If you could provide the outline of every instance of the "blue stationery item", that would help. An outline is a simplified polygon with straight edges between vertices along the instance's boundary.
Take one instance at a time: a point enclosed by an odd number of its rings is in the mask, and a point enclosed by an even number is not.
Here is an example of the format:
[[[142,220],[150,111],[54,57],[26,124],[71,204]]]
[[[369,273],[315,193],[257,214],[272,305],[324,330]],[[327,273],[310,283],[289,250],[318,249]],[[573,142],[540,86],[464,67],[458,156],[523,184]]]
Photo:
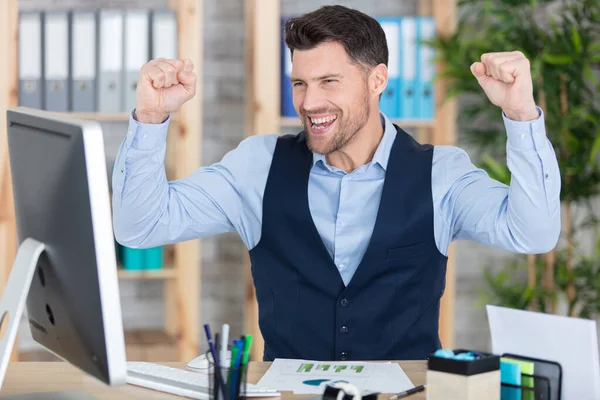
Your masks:
[[[418,114],[416,96],[419,70],[419,66],[418,35],[418,17],[401,17],[401,92],[400,101],[401,107],[400,118],[407,119],[416,119]]]
[[[505,384],[509,384],[519,386],[521,385],[521,365],[519,364],[508,362],[503,358],[501,358],[500,370],[501,372],[501,383]],[[521,389],[504,385],[501,388],[501,400],[521,400]]]
[[[396,119],[401,117],[400,112],[401,83],[400,68],[401,63],[400,58],[401,45],[400,30],[401,19],[396,17],[380,17],[378,21],[385,33],[389,55],[388,58],[388,84],[380,99],[380,108],[381,112],[391,119]]]
[[[485,355],[479,352],[475,351],[463,351],[457,350],[456,352],[450,349],[438,349],[434,354],[435,357],[445,358],[449,359],[470,361],[478,359],[484,357]]]
[[[232,366],[233,364],[232,370],[230,386],[230,391],[231,395],[230,399],[236,399],[236,395],[240,373],[240,368],[244,342],[238,339],[234,341],[234,347],[236,348],[235,353],[235,358],[232,358]]]
[[[141,270],[145,268],[145,250],[143,249],[132,248],[124,246],[122,252],[122,258],[123,268],[127,270]]]
[[[156,246],[156,247],[145,249],[144,256],[145,260],[144,269],[151,270],[161,269],[163,266],[163,246]]]
[[[435,94],[433,82],[435,74],[434,51],[431,45],[422,42],[432,40],[435,36],[435,23],[432,17],[419,17],[417,26],[418,38],[417,50],[418,52],[418,65],[417,72],[418,76],[416,94],[416,101],[417,105],[416,118],[424,120],[430,120],[434,118],[435,104]]]
[[[293,105],[293,99],[292,94],[293,88],[290,79],[292,66],[291,53],[285,42],[285,40],[283,29],[284,25],[288,18],[286,17],[281,19],[281,38],[280,36],[281,47],[281,116],[286,117],[298,117],[298,116]]]
[[[210,351],[213,358],[214,364],[214,368],[218,383],[224,399],[226,399],[225,385],[221,371],[219,359],[215,346],[212,340],[211,332],[209,324],[204,324],[204,327]]]

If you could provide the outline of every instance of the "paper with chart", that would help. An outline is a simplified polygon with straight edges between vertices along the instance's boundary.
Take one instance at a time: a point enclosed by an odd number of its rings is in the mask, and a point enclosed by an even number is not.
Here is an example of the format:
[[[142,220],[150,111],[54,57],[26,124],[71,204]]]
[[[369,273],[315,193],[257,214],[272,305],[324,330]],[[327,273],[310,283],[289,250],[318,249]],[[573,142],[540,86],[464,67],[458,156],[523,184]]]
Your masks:
[[[370,390],[382,393],[395,393],[415,387],[397,363],[359,362],[326,362],[292,359],[275,359],[268,370],[259,381],[258,385],[283,391],[292,391],[296,394],[322,394],[326,385],[341,381],[353,384],[361,391]]]

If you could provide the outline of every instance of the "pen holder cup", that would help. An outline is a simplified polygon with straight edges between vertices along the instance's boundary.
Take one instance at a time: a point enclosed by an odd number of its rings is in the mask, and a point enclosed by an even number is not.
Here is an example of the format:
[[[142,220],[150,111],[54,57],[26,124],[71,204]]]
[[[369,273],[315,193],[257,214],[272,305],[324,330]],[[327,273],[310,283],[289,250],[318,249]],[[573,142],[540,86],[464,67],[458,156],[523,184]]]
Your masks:
[[[478,353],[479,355],[476,359],[470,360],[447,358],[431,355],[428,359],[428,366],[426,378],[428,400],[500,400],[500,386],[501,382],[500,367],[500,357],[492,354]],[[470,352],[460,349],[453,352],[456,354]]]
[[[209,360],[208,369],[209,395],[209,400],[237,400],[246,399],[247,369],[248,365],[241,365],[232,369],[229,365],[217,367],[207,353],[207,360]]]

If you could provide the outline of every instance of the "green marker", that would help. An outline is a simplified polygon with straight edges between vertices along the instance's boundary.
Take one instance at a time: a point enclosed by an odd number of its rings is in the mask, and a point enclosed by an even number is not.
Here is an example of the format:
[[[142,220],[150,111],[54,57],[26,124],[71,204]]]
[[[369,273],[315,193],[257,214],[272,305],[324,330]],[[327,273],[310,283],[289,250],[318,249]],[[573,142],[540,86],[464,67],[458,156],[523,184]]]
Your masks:
[[[250,350],[252,342],[252,335],[246,335],[245,338],[245,345],[243,351],[242,365],[246,365],[248,363]]]
[[[232,345],[231,354],[230,371],[234,369],[235,365],[235,361],[237,357],[238,350],[238,346],[234,345],[233,347]]]

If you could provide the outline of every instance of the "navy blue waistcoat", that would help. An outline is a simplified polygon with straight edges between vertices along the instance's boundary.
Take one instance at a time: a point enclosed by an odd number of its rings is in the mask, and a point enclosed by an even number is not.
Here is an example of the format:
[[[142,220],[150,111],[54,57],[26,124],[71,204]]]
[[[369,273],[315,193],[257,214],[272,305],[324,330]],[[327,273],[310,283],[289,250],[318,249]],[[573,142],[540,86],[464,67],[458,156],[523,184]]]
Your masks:
[[[397,126],[397,135],[390,154],[380,203],[370,243],[350,283],[345,286],[337,268],[323,243],[311,216],[308,198],[308,183],[313,161],[303,132],[278,138],[263,198],[262,236],[258,244],[250,252],[253,277],[259,309],[259,325],[265,342],[264,359],[268,361],[278,358],[293,358],[319,360],[396,360],[425,359],[440,346],[438,331],[439,307],[445,284],[446,257],[438,251],[435,241],[431,181],[433,146],[420,144]]]

